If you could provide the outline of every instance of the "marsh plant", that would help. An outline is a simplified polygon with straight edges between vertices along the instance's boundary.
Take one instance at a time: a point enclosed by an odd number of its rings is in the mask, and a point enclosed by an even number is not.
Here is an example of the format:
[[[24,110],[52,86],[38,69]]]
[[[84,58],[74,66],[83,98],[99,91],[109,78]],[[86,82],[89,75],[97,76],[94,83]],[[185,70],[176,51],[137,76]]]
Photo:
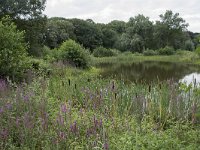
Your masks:
[[[108,80],[88,74],[82,71],[68,68],[68,70],[64,69],[54,69],[55,73],[48,78],[39,77],[30,84],[24,83],[16,85],[1,79],[0,84],[0,145],[1,149],[97,149],[163,149],[169,148],[176,149],[185,148],[198,149],[200,141],[198,137],[199,133],[200,109],[200,89],[196,86],[188,86],[184,84],[178,84],[171,80],[164,82],[147,84],[143,83],[139,83],[125,84],[123,80]]]

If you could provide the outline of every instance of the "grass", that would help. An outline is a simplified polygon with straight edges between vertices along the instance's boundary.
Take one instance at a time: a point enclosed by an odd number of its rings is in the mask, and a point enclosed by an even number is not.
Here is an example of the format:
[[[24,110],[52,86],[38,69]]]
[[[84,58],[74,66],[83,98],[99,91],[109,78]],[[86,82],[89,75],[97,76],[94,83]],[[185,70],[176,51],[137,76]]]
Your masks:
[[[138,55],[130,53],[126,53],[119,55],[115,57],[109,57],[97,58],[93,58],[93,62],[94,64],[103,63],[130,63],[134,62],[149,61],[169,62],[183,62],[188,63],[199,64],[200,63],[198,57],[194,52],[184,51],[177,51],[175,55],[165,56],[155,55],[157,56],[148,56]]]
[[[86,71],[63,66],[59,64],[53,67],[53,73],[48,77],[44,76],[36,78],[32,83],[28,84],[24,83],[16,85],[0,79],[0,149],[95,149],[118,149],[122,150],[139,149],[199,149],[200,147],[200,125],[200,89],[196,86],[187,86],[183,84],[177,84],[171,81],[148,84],[136,84],[134,83],[126,85],[123,80],[115,80],[103,79],[97,75],[99,71],[95,68]],[[146,57],[145,59],[151,59],[154,57]],[[130,56],[128,59],[136,56]],[[165,59],[174,59],[168,57]],[[141,57],[137,56],[138,60]]]

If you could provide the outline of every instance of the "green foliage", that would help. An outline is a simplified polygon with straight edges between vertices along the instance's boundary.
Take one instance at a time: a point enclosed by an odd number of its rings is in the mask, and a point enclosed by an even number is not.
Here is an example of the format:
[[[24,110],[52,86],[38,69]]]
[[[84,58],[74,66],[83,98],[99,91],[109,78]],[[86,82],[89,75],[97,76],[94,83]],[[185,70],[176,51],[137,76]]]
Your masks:
[[[46,61],[42,59],[33,59],[33,57],[30,61],[31,64],[33,69],[35,72],[40,74],[41,75],[45,75],[50,74],[51,70],[52,71],[49,63]]]
[[[84,68],[88,68],[90,65],[90,53],[80,45],[74,41],[72,40],[68,40],[63,43],[62,44],[59,49],[59,50],[61,53],[59,57],[64,61],[65,61],[71,64],[76,66],[77,67]]]
[[[200,47],[197,47],[195,51],[198,55],[200,58]]]
[[[159,55],[173,55],[175,52],[174,48],[172,47],[167,46],[158,50]]]
[[[12,78],[13,80],[17,80],[22,78],[26,70],[26,69],[30,67],[29,64],[27,54],[27,45],[24,40],[24,32],[18,31],[16,26],[15,24],[11,22],[10,18],[6,17],[7,18],[3,18],[0,22],[0,37],[1,41],[0,48],[0,72],[1,76],[8,76]]]
[[[50,47],[51,49],[59,47],[63,42],[69,39],[75,39],[74,28],[73,24],[65,19],[63,18],[49,18],[47,24],[47,29],[45,35],[46,33],[46,45]]]
[[[109,48],[113,48],[118,38],[117,32],[111,29],[105,29],[107,28],[103,29],[102,30],[103,36],[102,40],[103,38],[103,47]]]
[[[150,50],[148,49],[143,52],[144,56],[151,56],[158,55],[158,53],[154,50]]]
[[[191,40],[187,40],[185,43],[185,49],[189,51],[193,51],[194,49],[194,44]]]
[[[47,80],[42,77],[37,78],[30,84],[13,85],[13,86],[0,79],[0,99],[1,97],[0,106],[0,149],[97,149],[122,149],[126,150],[133,149],[199,149],[199,141],[200,127],[198,122],[200,118],[196,117],[199,110],[199,88],[192,89],[184,85],[178,85],[172,82],[152,83],[149,89],[149,85],[132,83],[128,86],[121,80],[117,81],[98,78],[91,73],[94,71],[86,71],[69,68],[63,68],[57,65],[53,70],[53,74]],[[190,93],[196,92],[194,96],[188,95]],[[180,92],[186,95],[188,96],[180,96]],[[195,103],[196,109],[192,109]],[[189,100],[191,103],[184,103]],[[196,122],[191,121],[196,119]]]
[[[156,46],[157,49],[163,47],[167,46],[171,46],[175,48],[175,49],[179,49],[183,46],[185,41],[188,40],[189,40],[185,31],[188,25],[185,21],[184,19],[179,16],[179,13],[174,13],[170,10],[167,10],[165,13],[160,15],[160,17],[161,21],[156,21],[155,27],[154,38]]]
[[[76,41],[82,45],[86,48],[89,48],[91,52],[97,47],[101,46],[102,44],[102,36],[103,36],[101,31],[96,25],[96,24],[86,21],[79,19],[72,19],[70,20],[69,20],[73,25],[75,29],[74,32],[76,36]]]
[[[0,19],[5,16],[8,15],[10,16],[17,26],[18,29],[22,31],[26,31],[25,35],[25,39],[28,44],[29,42],[29,46],[28,51],[29,55],[40,56],[41,50],[43,46],[44,40],[44,33],[46,25],[46,19],[45,15],[42,14],[42,12],[45,8],[45,6],[46,0],[20,0],[20,2],[17,0],[2,0],[4,1],[0,1]]]
[[[117,56],[120,52],[118,50],[114,49],[108,49],[103,47],[99,47],[95,49],[94,48],[93,55],[96,57],[104,57]]]

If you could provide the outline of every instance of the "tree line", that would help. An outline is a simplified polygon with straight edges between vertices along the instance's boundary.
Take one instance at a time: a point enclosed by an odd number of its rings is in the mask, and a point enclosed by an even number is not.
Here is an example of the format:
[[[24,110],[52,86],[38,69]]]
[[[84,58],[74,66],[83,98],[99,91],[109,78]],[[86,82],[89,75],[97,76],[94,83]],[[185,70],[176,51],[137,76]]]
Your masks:
[[[193,33],[187,30],[188,25],[183,18],[180,17],[179,13],[174,13],[170,10],[168,10],[163,14],[159,15],[160,19],[154,22],[150,20],[150,18],[140,14],[134,17],[131,17],[127,22],[123,21],[115,20],[107,24],[101,23],[96,23],[90,19],[85,20],[74,18],[76,19],[68,19],[59,17],[49,18],[43,13],[45,8],[46,0],[23,0],[19,1],[15,0],[5,0],[0,2],[0,18],[4,18],[8,14],[16,24],[19,30],[25,30],[25,38],[29,45],[28,51],[30,55],[38,56],[42,55],[44,45],[52,49],[57,48],[66,40],[71,39],[82,45],[86,48],[93,52],[95,48],[101,47],[117,49],[123,52],[126,51],[137,52],[141,53],[147,50],[154,50],[166,47],[167,46],[172,47],[176,50],[178,49],[193,50],[197,47],[199,34]]]

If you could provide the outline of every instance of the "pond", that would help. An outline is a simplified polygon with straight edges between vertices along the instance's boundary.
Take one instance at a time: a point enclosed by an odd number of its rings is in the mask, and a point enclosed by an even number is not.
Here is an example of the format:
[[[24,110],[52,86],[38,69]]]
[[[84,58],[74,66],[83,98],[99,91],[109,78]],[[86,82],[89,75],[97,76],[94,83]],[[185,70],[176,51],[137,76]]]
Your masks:
[[[121,79],[126,81],[127,82],[144,82],[148,83],[154,81],[162,81],[170,79],[172,79],[176,81],[180,81],[187,82],[188,84],[196,79],[196,81],[200,82],[200,68],[199,66],[185,63],[177,63],[167,62],[149,61],[146,61],[142,62],[136,62],[127,64],[121,63],[101,63],[97,65],[97,67],[102,69],[101,75],[106,78],[111,77],[117,79]]]

